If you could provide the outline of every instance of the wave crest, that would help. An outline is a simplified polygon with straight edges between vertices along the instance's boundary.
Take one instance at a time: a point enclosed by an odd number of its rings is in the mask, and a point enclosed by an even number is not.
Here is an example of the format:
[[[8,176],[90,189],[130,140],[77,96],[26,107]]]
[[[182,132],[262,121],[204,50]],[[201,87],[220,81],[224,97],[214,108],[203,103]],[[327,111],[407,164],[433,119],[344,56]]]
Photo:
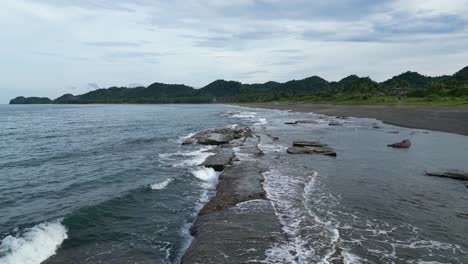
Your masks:
[[[20,237],[14,237],[10,235],[6,237],[1,241],[0,248],[0,256],[1,254],[0,263],[5,264],[16,264],[20,263],[25,264],[39,264],[55,254],[56,251],[63,242],[68,236],[66,227],[61,223],[61,219],[55,221],[42,223],[30,228],[26,229]]]

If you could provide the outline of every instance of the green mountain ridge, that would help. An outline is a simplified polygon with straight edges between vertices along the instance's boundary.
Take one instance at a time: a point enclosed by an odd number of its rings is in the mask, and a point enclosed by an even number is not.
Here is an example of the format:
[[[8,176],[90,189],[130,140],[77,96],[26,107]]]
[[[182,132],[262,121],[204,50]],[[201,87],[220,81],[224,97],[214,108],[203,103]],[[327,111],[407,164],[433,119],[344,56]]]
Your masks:
[[[264,102],[295,98],[308,97],[321,98],[325,100],[339,96],[349,96],[359,98],[365,98],[375,96],[408,96],[412,97],[443,96],[468,96],[468,66],[449,76],[432,77],[409,71],[393,77],[383,82],[377,82],[368,77],[360,77],[356,75],[350,75],[337,82],[330,82],[318,76],[313,76],[299,80],[293,80],[282,83],[270,81],[262,84],[245,84],[235,81],[217,80],[199,89],[181,84],[172,84],[154,83],[146,87],[129,88],[125,87],[112,87],[105,89],[99,89],[80,95],[65,94],[52,101],[48,98],[32,97],[27,98],[21,96],[11,100],[9,104],[81,104],[104,103],[199,103],[222,102]]]

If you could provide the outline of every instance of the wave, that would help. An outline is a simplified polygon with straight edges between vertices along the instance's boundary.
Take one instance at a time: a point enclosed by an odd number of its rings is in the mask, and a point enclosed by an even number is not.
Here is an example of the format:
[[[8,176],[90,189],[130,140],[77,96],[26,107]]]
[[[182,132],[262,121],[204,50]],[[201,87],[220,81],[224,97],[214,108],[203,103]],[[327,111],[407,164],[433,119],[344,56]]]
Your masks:
[[[42,223],[30,228],[26,229],[20,237],[14,237],[10,235],[6,237],[1,241],[0,248],[0,253],[3,257],[0,258],[0,263],[5,264],[39,264],[55,254],[55,253],[58,248],[67,237],[67,228],[61,223],[62,219],[60,219],[55,221]]]
[[[253,124],[256,125],[264,125],[268,123],[266,118],[259,118],[257,123]]]
[[[174,179],[170,178],[164,181],[159,183],[151,184],[150,187],[152,190],[161,190],[166,188],[173,180]]]
[[[204,182],[206,182],[212,184],[216,184],[218,175],[214,169],[212,168],[201,167],[201,168],[194,170],[191,171],[192,175],[201,180]]]
[[[197,133],[191,132],[193,133],[189,133],[189,134],[184,136],[180,136],[176,141],[177,141],[177,143],[181,144],[188,139],[195,135]]]
[[[167,164],[170,160],[173,167],[184,167],[197,166],[204,162],[204,160],[210,156],[215,154],[207,151],[214,149],[213,146],[209,146],[193,151],[185,152],[167,153],[159,154],[160,161]],[[175,158],[180,160],[177,162],[172,162]],[[186,158],[181,160],[181,158]],[[188,159],[185,157],[189,157]]]
[[[211,198],[214,194],[214,190],[217,186],[219,172],[218,174],[213,168],[199,167],[191,171],[192,175],[198,179],[202,181],[203,190],[198,200],[195,205],[193,215],[194,219],[203,207]],[[193,224],[193,222],[185,224],[181,231],[183,237],[185,237],[185,241],[183,244],[179,255],[178,255],[176,263],[180,263],[183,256],[191,244],[194,239],[190,233],[190,228]]]
[[[257,113],[255,112],[241,112],[231,115],[231,117],[238,118],[252,119],[256,117]]]

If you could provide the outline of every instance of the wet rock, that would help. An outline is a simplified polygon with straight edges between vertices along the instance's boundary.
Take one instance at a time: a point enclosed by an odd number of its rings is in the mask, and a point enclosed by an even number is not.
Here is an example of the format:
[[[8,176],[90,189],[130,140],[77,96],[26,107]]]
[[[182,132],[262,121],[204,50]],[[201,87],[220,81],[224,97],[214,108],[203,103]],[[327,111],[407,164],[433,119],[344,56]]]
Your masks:
[[[337,156],[336,152],[331,148],[329,147],[290,147],[287,149],[287,153],[292,154],[320,154],[330,156]]]
[[[231,149],[223,148],[219,148],[215,150],[215,155],[210,156],[201,164],[206,167],[212,168],[216,171],[220,171],[224,170],[224,168],[232,162],[234,158],[234,151]]]
[[[183,142],[182,141],[182,145],[188,145],[197,143],[197,139],[192,137],[187,139]]]
[[[468,187],[468,181],[465,181],[465,185],[467,189]]]
[[[432,176],[448,178],[459,180],[468,181],[468,172],[461,171],[457,170],[447,170],[449,171],[441,172],[426,172],[427,177],[428,176]],[[465,184],[467,184],[466,181]]]
[[[256,199],[266,199],[266,194],[262,187],[262,183],[264,180],[262,173],[261,175],[262,170],[257,162],[250,162],[245,161],[225,168],[219,177],[219,182],[217,187],[216,196],[209,201],[200,212],[199,215],[203,215],[211,212],[225,209],[245,201]]]
[[[235,263],[262,263],[258,260],[266,259],[266,251],[282,240],[281,229],[281,225],[270,202],[266,200],[252,200],[221,211],[212,212],[198,217],[194,225],[190,230],[194,240],[184,256],[181,263],[186,264],[212,264]]]
[[[284,123],[290,125],[306,124],[317,124],[319,123],[313,120],[296,120],[298,121],[288,122]]]
[[[226,128],[214,129],[203,131],[198,133],[186,140],[182,143],[183,145],[192,144],[198,143],[204,145],[221,145],[230,143],[232,141],[238,140],[242,142],[248,137],[252,137],[252,130],[248,127],[238,127],[234,128]]]
[[[408,139],[406,139],[402,141],[397,143],[387,145],[388,147],[399,148],[410,148],[411,146],[411,141]]]
[[[339,122],[335,121],[331,121],[330,123],[329,121],[329,126],[342,126],[343,124]]]
[[[377,124],[372,124],[372,128],[376,129],[380,129],[382,127]]]
[[[387,133],[395,134],[398,134],[400,132],[398,131],[391,131]]]
[[[317,141],[293,141],[293,146],[288,148],[286,153],[293,154],[320,154],[330,156],[337,156],[336,151],[332,148],[327,145]]]
[[[411,135],[422,134],[429,134],[429,132],[427,131],[413,131],[409,134]]]
[[[232,157],[229,166],[224,165],[224,171],[220,174],[216,191],[216,195],[203,207],[190,231],[194,239],[182,258],[181,263],[188,264],[202,263],[206,264],[235,263],[257,263],[261,260],[266,259],[266,251],[284,239],[281,226],[271,202],[267,200],[266,193],[263,187],[264,178],[262,173],[266,170],[254,157],[262,154],[258,146],[260,142],[260,137],[253,135],[250,130],[244,130],[231,137],[229,144],[223,144],[215,149],[216,154],[205,161],[204,165],[214,166],[223,165]],[[242,153],[241,157],[235,156],[232,149],[233,145]]]
[[[225,144],[229,143],[230,140],[229,140],[227,135],[219,133],[209,133],[211,134],[207,134],[206,136],[199,139],[197,141],[198,144],[207,145],[218,145]]]
[[[327,145],[317,141],[294,141],[293,144],[294,147],[324,147],[329,145]]]

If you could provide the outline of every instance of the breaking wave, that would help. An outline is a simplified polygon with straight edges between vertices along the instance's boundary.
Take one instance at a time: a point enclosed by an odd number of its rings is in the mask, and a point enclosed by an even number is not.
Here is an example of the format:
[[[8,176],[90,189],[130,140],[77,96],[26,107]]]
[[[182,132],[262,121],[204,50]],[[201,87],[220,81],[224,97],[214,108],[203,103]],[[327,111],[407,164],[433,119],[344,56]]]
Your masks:
[[[181,151],[174,153],[167,153],[159,154],[160,161],[164,164],[170,163],[172,167],[184,167],[197,166],[204,162],[206,158],[207,158],[215,153],[209,152],[209,150],[213,149],[213,146],[207,146],[194,151],[182,152]],[[179,160],[175,162],[174,160]]]
[[[51,222],[47,222],[39,224],[31,228],[26,229],[20,236],[13,236],[9,235],[2,240],[0,246],[0,263],[5,264],[39,264],[55,254],[56,251],[62,243],[67,237],[67,228],[63,225],[62,226],[61,219]]]
[[[164,181],[159,183],[151,184],[150,187],[152,190],[161,190],[166,188],[173,180],[174,179],[170,178]]]

